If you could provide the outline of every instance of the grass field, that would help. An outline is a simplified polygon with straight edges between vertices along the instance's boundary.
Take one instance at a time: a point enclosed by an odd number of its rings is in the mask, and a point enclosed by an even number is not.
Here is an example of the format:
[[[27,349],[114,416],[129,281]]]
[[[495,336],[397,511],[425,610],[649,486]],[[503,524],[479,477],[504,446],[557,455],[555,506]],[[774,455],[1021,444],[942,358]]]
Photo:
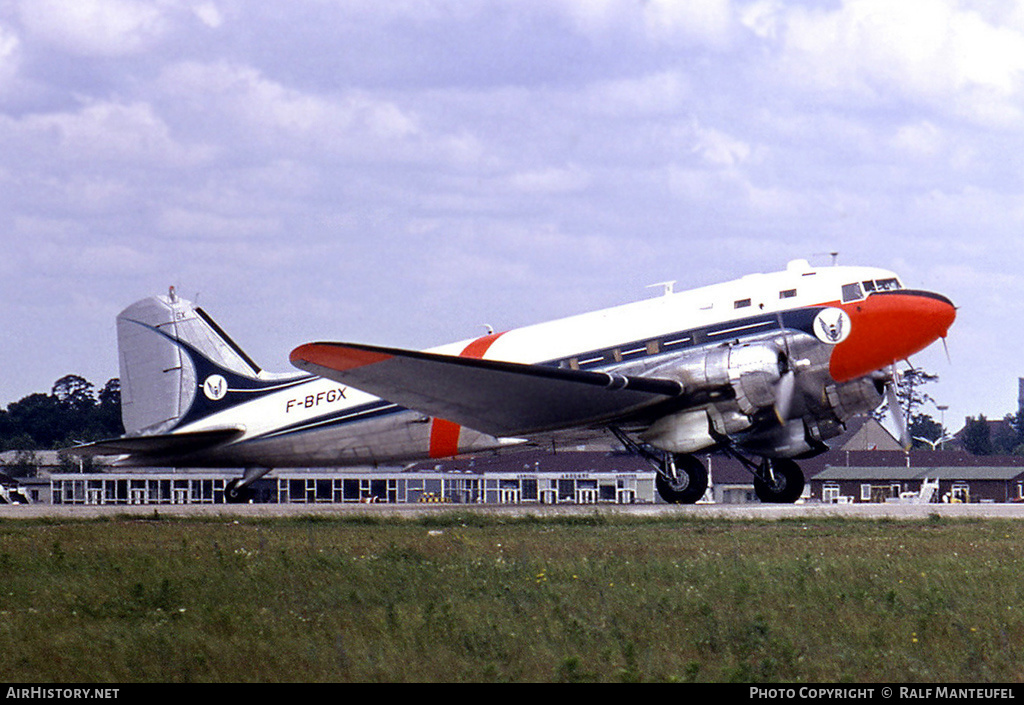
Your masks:
[[[122,682],[459,681],[966,682],[1024,681],[1024,570],[1024,521],[930,519],[910,521],[827,518],[770,521],[602,516],[504,519],[470,514],[444,514],[429,518],[171,519],[154,515],[146,520],[0,520],[0,679],[9,682]]]

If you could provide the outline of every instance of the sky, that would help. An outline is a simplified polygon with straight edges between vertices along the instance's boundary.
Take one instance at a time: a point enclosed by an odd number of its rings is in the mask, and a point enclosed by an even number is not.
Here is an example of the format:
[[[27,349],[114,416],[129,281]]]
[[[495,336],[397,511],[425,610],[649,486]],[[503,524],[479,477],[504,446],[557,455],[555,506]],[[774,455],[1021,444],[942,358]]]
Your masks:
[[[263,368],[288,372],[288,352],[303,342],[327,339],[421,348],[644,298],[658,293],[646,286],[673,279],[679,290],[784,267],[790,259],[880,266],[896,270],[908,286],[942,292],[959,307],[946,355],[938,344],[911,360],[940,379],[925,390],[941,404],[952,432],[971,414],[998,418],[1015,411],[1024,358],[1024,3],[941,0],[507,0],[0,0],[0,406],[43,391],[65,374],[79,374],[99,387],[118,374],[114,317],[126,305],[169,288],[202,305]]]

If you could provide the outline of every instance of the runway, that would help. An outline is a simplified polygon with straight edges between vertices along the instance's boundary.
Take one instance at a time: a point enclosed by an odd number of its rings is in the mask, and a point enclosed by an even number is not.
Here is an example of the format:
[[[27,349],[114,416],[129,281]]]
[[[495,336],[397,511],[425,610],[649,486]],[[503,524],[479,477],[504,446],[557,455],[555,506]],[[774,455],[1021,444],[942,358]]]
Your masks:
[[[815,503],[784,505],[752,504],[707,504],[685,505],[650,504],[620,505],[525,504],[511,505],[409,504],[325,504],[308,504],[72,505],[0,505],[0,520],[52,518],[68,520],[123,517],[199,517],[231,519],[316,516],[325,518],[363,515],[412,519],[450,513],[464,513],[509,517],[532,516],[536,517],[598,515],[613,517],[682,517],[769,521],[802,518],[824,518],[920,520],[936,516],[948,519],[1024,519],[1024,504],[983,503],[969,504],[829,504]]]

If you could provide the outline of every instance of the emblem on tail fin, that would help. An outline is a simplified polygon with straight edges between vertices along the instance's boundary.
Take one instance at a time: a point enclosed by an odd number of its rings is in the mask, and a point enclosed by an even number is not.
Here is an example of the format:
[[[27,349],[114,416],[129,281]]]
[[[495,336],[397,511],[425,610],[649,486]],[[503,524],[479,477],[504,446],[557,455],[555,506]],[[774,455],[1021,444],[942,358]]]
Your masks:
[[[227,380],[221,375],[215,374],[207,377],[203,384],[203,391],[205,396],[212,401],[218,401],[224,398],[228,391],[228,385]]]

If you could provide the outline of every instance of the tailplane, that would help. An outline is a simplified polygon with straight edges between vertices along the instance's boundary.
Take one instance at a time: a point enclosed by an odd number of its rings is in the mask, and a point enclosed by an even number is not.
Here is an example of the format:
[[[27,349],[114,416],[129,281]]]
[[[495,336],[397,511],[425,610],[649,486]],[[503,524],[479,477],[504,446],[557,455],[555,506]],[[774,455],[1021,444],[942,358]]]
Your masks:
[[[117,322],[121,391],[122,418],[127,435],[131,436],[169,433],[189,422],[203,418],[243,400],[252,399],[254,393],[280,386],[284,382],[299,379],[294,375],[273,375],[263,372],[202,309],[176,295],[173,287],[166,296],[150,297],[131,305],[118,315]]]

